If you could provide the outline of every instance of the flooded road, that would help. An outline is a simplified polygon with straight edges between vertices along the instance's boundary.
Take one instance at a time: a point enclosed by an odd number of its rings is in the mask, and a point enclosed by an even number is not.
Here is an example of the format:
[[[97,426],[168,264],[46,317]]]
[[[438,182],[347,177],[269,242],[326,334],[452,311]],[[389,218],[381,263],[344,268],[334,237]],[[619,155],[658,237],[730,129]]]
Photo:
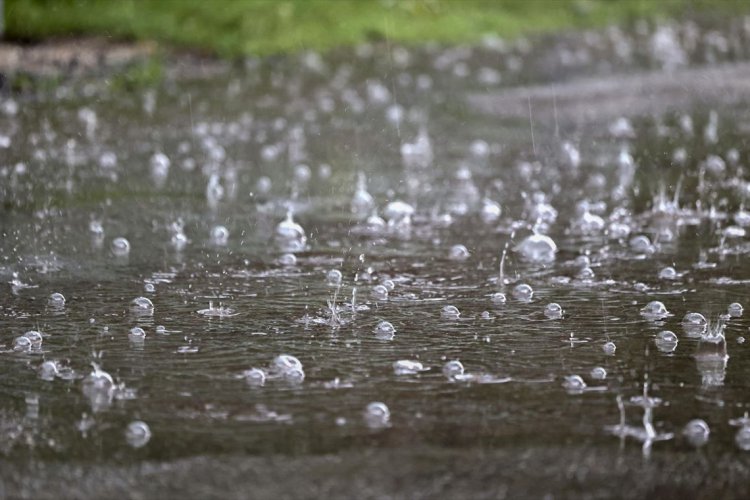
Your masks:
[[[172,76],[156,89],[115,90],[104,81],[63,84],[50,95],[5,97],[0,108],[0,280],[0,418],[1,496],[34,498],[135,497],[188,493],[206,498],[285,497],[630,497],[701,492],[744,496],[750,474],[748,320],[741,307],[750,303],[747,226],[749,107],[744,83],[750,49],[750,20],[737,18],[720,27],[692,22],[507,42],[490,36],[478,47],[368,45],[323,56],[313,53],[245,63],[209,77]]]

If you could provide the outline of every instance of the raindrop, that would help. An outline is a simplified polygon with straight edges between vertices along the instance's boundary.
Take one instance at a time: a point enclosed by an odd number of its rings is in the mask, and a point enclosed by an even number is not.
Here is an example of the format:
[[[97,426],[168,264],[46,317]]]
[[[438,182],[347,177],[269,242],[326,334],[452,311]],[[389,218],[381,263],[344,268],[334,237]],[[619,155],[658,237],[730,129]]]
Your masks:
[[[729,316],[734,317],[741,317],[743,313],[743,306],[740,304],[735,302],[735,303],[730,304],[728,307],[728,312]]]
[[[513,297],[518,300],[524,302],[529,302],[533,297],[533,290],[531,286],[524,283],[522,283],[515,286],[512,292]]]
[[[393,368],[395,375],[399,376],[404,375],[412,375],[426,370],[421,362],[410,360],[399,360],[393,363]]]
[[[441,310],[441,317],[445,319],[458,319],[460,315],[458,308],[452,305],[445,305]]]
[[[210,234],[210,240],[212,244],[219,246],[223,246],[227,244],[229,237],[229,231],[225,226],[219,225],[212,228]]]
[[[327,284],[333,286],[339,286],[342,282],[343,276],[340,270],[336,269],[333,269],[327,272],[326,278]]]
[[[123,237],[117,237],[112,241],[111,246],[111,250],[114,255],[120,257],[127,256],[130,252],[130,244],[128,240]]]
[[[51,294],[48,298],[48,302],[47,302],[50,307],[57,308],[62,308],[65,306],[66,300],[64,296],[60,293],[55,292]]]
[[[243,376],[245,380],[249,385],[254,386],[264,386],[266,379],[266,373],[261,369],[256,368],[252,368],[243,372]]]
[[[587,386],[583,379],[578,375],[570,375],[565,377],[562,386],[568,393],[573,394],[580,394],[585,390]]]
[[[386,321],[379,322],[374,331],[377,338],[384,340],[393,340],[396,331],[394,326],[390,322]]]
[[[605,354],[606,355],[611,356],[615,354],[616,350],[616,346],[614,342],[610,341],[609,341],[604,344],[603,343],[602,349]]]
[[[364,412],[364,419],[367,426],[375,429],[387,427],[390,425],[390,410],[383,402],[373,402],[368,404]]]
[[[144,316],[153,315],[154,309],[153,304],[151,300],[145,297],[138,297],[131,301],[130,308],[131,313]]]
[[[708,424],[703,419],[694,419],[687,423],[683,429],[682,434],[691,446],[698,448],[704,445],[709,441],[710,431]]]
[[[456,261],[462,261],[468,259],[470,255],[468,249],[463,245],[459,244],[451,247],[449,254],[449,259]]]
[[[678,343],[678,338],[676,334],[670,331],[665,330],[658,333],[655,340],[655,344],[660,351],[664,353],[669,353],[673,352],[676,348]]]
[[[665,318],[671,315],[670,314],[663,303],[659,301],[651,301],[645,306],[640,310],[641,315],[650,320],[657,320]]]
[[[562,307],[557,303],[549,303],[545,308],[544,313],[547,318],[552,319],[559,319],[562,317],[563,313]]]
[[[442,369],[442,373],[449,379],[453,379],[464,374],[464,367],[460,361],[456,360],[452,360],[445,363]]]
[[[125,433],[126,442],[133,448],[140,448],[146,445],[149,441],[151,437],[151,432],[149,426],[145,423],[141,421],[133,421],[128,426]]]
[[[383,301],[388,299],[389,292],[387,288],[383,285],[377,285],[372,288],[371,295],[375,300]]]

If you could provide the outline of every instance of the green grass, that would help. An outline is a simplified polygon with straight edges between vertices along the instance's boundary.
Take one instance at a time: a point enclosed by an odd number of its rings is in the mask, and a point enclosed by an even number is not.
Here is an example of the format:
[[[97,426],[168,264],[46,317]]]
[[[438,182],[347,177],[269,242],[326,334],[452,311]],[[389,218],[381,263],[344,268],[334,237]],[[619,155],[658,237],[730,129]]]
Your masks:
[[[615,23],[623,23],[635,18],[679,15],[690,9],[742,8],[746,0],[377,0],[5,0],[6,34],[10,39],[30,41],[64,36],[95,35],[128,40],[153,40],[177,47],[194,49],[229,57],[269,54],[314,49],[321,50],[381,39],[410,43],[432,40],[443,42],[473,42],[487,32],[510,38],[525,34],[594,27]]]

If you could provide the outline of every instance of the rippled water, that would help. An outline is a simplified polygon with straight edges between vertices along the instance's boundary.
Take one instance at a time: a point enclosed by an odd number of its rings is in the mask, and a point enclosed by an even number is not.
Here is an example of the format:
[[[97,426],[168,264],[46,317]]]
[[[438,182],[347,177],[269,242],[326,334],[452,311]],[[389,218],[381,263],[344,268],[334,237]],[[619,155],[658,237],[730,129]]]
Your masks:
[[[696,467],[708,472],[707,491],[746,487],[750,466],[731,422],[748,411],[747,318],[738,310],[722,319],[730,303],[748,304],[750,272],[743,203],[750,190],[746,169],[750,115],[740,87],[714,93],[711,80],[696,84],[707,64],[741,80],[750,50],[750,23],[741,19],[722,32],[691,23],[502,44],[491,38],[481,47],[366,47],[321,58],[315,54],[255,62],[204,79],[177,75],[157,90],[113,93],[101,82],[59,87],[56,96],[18,96],[4,102],[0,134],[8,139],[0,172],[0,277],[5,282],[0,297],[0,450],[8,495],[39,498],[57,483],[84,496],[123,494],[122,484],[150,477],[129,491],[173,493],[200,482],[204,495],[239,493],[252,482],[259,494],[454,496],[508,495],[617,496],[679,491],[696,484],[682,474]],[[618,78],[647,82],[636,106],[616,102],[605,110],[592,103],[618,101]],[[699,452],[683,434],[683,426],[698,417],[707,423],[711,436]],[[701,312],[722,340],[719,344],[681,324],[686,313]],[[550,237],[558,251],[541,250],[520,252],[533,230]],[[660,93],[677,77],[687,91],[679,100],[663,99]],[[43,333],[40,348],[14,340],[31,329]],[[628,494],[605,478],[643,481]],[[297,357],[303,367],[290,376],[281,354]],[[66,479],[80,464],[85,483]],[[660,300],[669,314],[642,308]],[[375,210],[390,223],[364,220]]]

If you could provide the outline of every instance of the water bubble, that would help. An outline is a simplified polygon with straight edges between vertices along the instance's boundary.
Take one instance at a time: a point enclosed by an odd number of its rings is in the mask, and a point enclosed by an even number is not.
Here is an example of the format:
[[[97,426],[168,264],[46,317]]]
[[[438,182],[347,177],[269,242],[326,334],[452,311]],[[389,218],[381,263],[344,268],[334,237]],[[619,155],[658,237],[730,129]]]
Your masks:
[[[614,342],[610,341],[609,341],[602,345],[602,350],[604,354],[610,356],[615,354],[616,350],[616,346]]]
[[[399,360],[393,363],[393,368],[395,375],[399,376],[404,375],[412,375],[426,370],[421,362],[410,360]]]
[[[229,231],[225,226],[219,225],[213,227],[210,232],[210,240],[212,244],[219,246],[223,246],[227,244],[229,237]]]
[[[327,283],[332,286],[337,286],[341,284],[343,276],[340,270],[336,269],[333,269],[327,272],[326,279]]]
[[[745,425],[740,428],[737,432],[735,436],[735,443],[737,447],[744,451],[750,451],[750,426]]]
[[[395,288],[395,284],[392,280],[388,279],[386,279],[382,281],[382,285],[390,292],[394,290]]]
[[[111,246],[111,250],[114,255],[120,257],[127,256],[130,252],[130,243],[126,238],[122,237],[118,237],[112,240]]]
[[[562,317],[563,313],[562,307],[557,303],[549,303],[545,308],[544,313],[547,318],[552,319],[558,319]]]
[[[94,368],[92,372],[83,379],[82,386],[82,391],[84,395],[88,399],[93,411],[98,411],[107,408],[112,402],[115,390],[115,385],[111,375],[104,371],[94,364]]]
[[[553,240],[548,236],[535,233],[526,238],[513,249],[520,254],[523,258],[531,262],[542,263],[547,263],[551,262],[555,259],[555,255],[557,251],[557,246]]]
[[[710,430],[708,425],[703,419],[695,419],[688,422],[683,429],[682,434],[691,446],[700,447],[706,444],[709,440]]]
[[[659,278],[665,280],[676,280],[681,276],[677,272],[674,267],[669,266],[660,270],[659,274]]]
[[[134,327],[130,329],[129,334],[128,334],[130,339],[136,341],[145,339],[146,335],[145,331],[140,327]]]
[[[514,298],[520,301],[526,302],[530,301],[533,297],[533,290],[531,286],[524,283],[522,283],[515,286],[512,292]]]
[[[740,304],[735,302],[735,303],[730,304],[728,307],[728,312],[729,316],[734,317],[741,317],[743,313],[743,306]]]
[[[140,448],[146,445],[149,441],[151,437],[151,432],[149,426],[145,423],[141,421],[133,421],[128,426],[125,433],[126,442],[133,448]]]
[[[580,394],[585,390],[587,386],[584,380],[578,375],[570,375],[565,377],[562,386],[568,393],[573,394]]]
[[[131,313],[138,315],[148,316],[153,314],[154,310],[153,304],[151,300],[145,297],[137,297],[131,301],[130,305],[130,309]]]
[[[505,304],[507,300],[505,294],[500,292],[496,292],[491,295],[491,300],[494,304],[498,305]]]
[[[488,199],[484,199],[480,211],[480,217],[485,223],[489,223],[497,221],[500,217],[502,212],[501,208],[499,204],[493,201]]]
[[[39,376],[42,380],[48,381],[52,381],[57,376],[59,371],[59,367],[57,362],[52,360],[48,360],[43,362],[40,366],[38,370]]]
[[[17,352],[29,352],[32,347],[32,343],[30,339],[24,336],[19,336],[14,339],[13,346],[13,350]]]
[[[40,348],[42,344],[43,340],[43,336],[39,331],[31,330],[26,332],[23,336],[29,339],[33,348]]]
[[[468,249],[463,245],[459,244],[451,247],[449,254],[449,259],[456,261],[462,261],[468,259],[470,255]]]
[[[150,283],[146,283],[144,286],[144,291],[148,293],[154,293],[156,290],[154,284]]]
[[[678,338],[676,334],[670,331],[666,330],[658,333],[655,340],[655,344],[660,351],[665,353],[669,353],[673,352],[676,348],[678,343]]]
[[[375,202],[371,194],[367,191],[366,178],[363,173],[359,173],[357,180],[357,187],[351,201],[351,210],[352,214],[358,217],[365,217],[370,214],[375,207]]]
[[[394,338],[396,330],[394,326],[390,322],[386,321],[380,321],[374,330],[374,332],[379,339],[390,340]]]
[[[689,336],[697,336],[706,331],[708,322],[706,318],[702,314],[695,312],[689,312],[683,317],[682,324],[683,328]]]
[[[375,300],[383,301],[388,299],[388,295],[389,293],[387,288],[383,285],[377,285],[372,288],[371,295]]]
[[[276,226],[275,235],[276,242],[283,250],[290,251],[299,251],[305,249],[307,239],[304,230],[299,224],[295,222],[291,211],[287,213],[286,218]]]
[[[441,317],[445,319],[458,319],[460,315],[458,308],[452,305],[445,305],[441,310]]]
[[[103,238],[104,234],[104,229],[101,221],[97,220],[91,220],[89,224],[89,233],[96,238]]]
[[[243,376],[245,380],[249,385],[254,386],[264,386],[266,379],[266,373],[261,369],[256,368],[252,368],[243,372]],[[300,368],[301,370],[301,363]]]
[[[595,380],[605,380],[607,376],[607,372],[605,368],[598,366],[592,369],[590,373],[591,378]]]
[[[368,404],[364,412],[364,419],[367,426],[375,429],[387,427],[390,425],[390,410],[383,402],[373,402]]]
[[[281,255],[278,259],[278,263],[285,267],[289,267],[297,265],[297,259],[295,255],[290,253],[286,253]]]
[[[630,239],[629,244],[630,249],[638,253],[646,254],[650,254],[655,252],[655,248],[648,237],[644,235],[639,235]]]
[[[289,372],[294,371],[303,371],[303,366],[299,359],[294,356],[290,355],[283,354],[274,358],[272,365],[272,367],[276,372],[281,373]]]
[[[448,379],[453,379],[464,374],[464,366],[460,361],[456,360],[452,360],[447,362],[443,365],[442,372]]]
[[[411,205],[405,202],[397,200],[389,203],[384,210],[384,216],[388,219],[389,223],[402,221],[410,218],[414,214],[415,210]]]
[[[55,292],[51,294],[48,298],[47,302],[50,307],[57,308],[61,308],[65,306],[66,300],[64,296],[60,293]]]
[[[583,281],[592,281],[595,277],[595,273],[591,267],[586,266],[581,268],[576,274],[576,278]]]
[[[640,314],[646,318],[650,320],[656,320],[665,318],[671,315],[670,314],[663,303],[659,301],[651,301],[645,306],[640,310]]]

